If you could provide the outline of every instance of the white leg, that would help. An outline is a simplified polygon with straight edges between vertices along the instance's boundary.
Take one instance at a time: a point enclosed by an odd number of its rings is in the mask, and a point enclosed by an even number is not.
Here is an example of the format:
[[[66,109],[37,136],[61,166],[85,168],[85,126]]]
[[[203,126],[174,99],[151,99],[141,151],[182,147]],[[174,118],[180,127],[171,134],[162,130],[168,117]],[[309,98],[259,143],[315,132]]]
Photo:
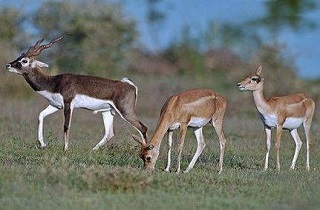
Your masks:
[[[41,148],[47,147],[46,146],[45,142],[44,144],[43,135],[43,121],[45,117],[49,115],[54,113],[59,110],[59,109],[50,105],[44,109],[39,115],[38,120],[38,141],[40,142]]]
[[[304,126],[306,138],[307,150],[307,160],[306,165],[307,163],[306,167],[309,172],[310,168],[309,158],[310,142],[310,130],[311,126],[312,118],[310,119],[305,122],[304,121]]]
[[[107,112],[102,112],[102,114],[105,130],[105,134],[102,139],[92,150],[96,150],[103,146],[104,144],[114,136],[113,125],[114,114],[110,111],[105,111]]]
[[[293,129],[295,130],[290,131],[290,133],[293,138],[295,142],[296,147],[295,148],[295,152],[292,162],[290,169],[294,169],[295,167],[296,161],[298,157],[300,149],[301,149],[302,143],[302,142],[298,134],[297,129]]]
[[[277,165],[277,169],[280,173],[280,149],[281,143],[282,127],[283,129],[282,124],[278,124],[276,128],[276,141],[275,145],[276,153]]]
[[[267,128],[265,128],[266,138],[266,150],[265,163],[264,170],[266,171],[268,167],[268,163],[269,155],[271,144],[271,129]]]
[[[196,129],[194,129],[194,133],[197,141],[197,149],[188,167],[187,168],[184,172],[186,173],[190,171],[192,169],[198,158],[201,154],[203,151],[205,147],[205,144],[202,131],[202,127]]]
[[[169,131],[168,134],[168,145],[167,160],[166,169],[165,167],[164,171],[169,172],[170,167],[171,163],[171,152],[172,144],[173,138],[172,140],[173,132],[174,131]]]

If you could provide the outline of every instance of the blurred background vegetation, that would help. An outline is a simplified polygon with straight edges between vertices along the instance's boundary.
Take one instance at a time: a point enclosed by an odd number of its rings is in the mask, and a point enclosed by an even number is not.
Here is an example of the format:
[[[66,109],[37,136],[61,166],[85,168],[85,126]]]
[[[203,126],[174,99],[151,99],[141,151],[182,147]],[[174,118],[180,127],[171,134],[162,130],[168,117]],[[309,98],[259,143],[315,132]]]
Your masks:
[[[2,67],[9,61],[15,58],[37,40],[44,36],[47,41],[62,34],[66,35],[65,39],[50,50],[44,52],[39,59],[50,65],[50,74],[69,72],[115,78],[132,75],[157,76],[175,76],[188,75],[192,77],[207,77],[207,75],[223,75],[223,78],[233,86],[243,77],[260,64],[265,68],[264,74],[271,82],[266,84],[270,94],[286,94],[297,88],[301,88],[302,83],[297,76],[294,56],[286,49],[286,45],[278,40],[278,32],[284,28],[296,31],[306,29],[311,30],[316,27],[316,20],[308,19],[305,14],[317,8],[316,1],[285,0],[277,1],[265,1],[266,13],[264,17],[239,24],[232,24],[212,21],[205,30],[200,32],[196,35],[192,34],[190,28],[185,27],[172,43],[163,49],[152,51],[138,43],[138,34],[135,20],[129,18],[124,12],[121,1],[117,3],[100,0],[91,1],[77,0],[69,1],[43,1],[38,9],[34,11],[22,11],[14,7],[4,7],[0,9],[0,46],[2,50],[0,56],[0,63]],[[166,17],[166,12],[157,7],[162,0],[143,0],[148,9],[145,17],[149,26],[151,36],[157,41],[157,28]],[[28,95],[29,90],[21,79],[6,73],[3,77],[6,82],[2,82],[0,89],[2,95],[21,96]],[[271,38],[266,39],[265,34],[260,34],[261,30],[266,31]]]

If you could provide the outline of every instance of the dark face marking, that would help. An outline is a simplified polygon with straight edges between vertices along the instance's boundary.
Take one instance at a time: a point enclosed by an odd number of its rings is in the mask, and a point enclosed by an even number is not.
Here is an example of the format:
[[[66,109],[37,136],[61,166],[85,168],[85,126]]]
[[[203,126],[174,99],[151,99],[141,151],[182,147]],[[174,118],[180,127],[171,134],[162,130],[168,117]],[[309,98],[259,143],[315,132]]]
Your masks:
[[[261,83],[261,77],[260,76],[257,76],[253,77],[250,79],[258,84],[260,81]]]
[[[143,146],[140,152],[140,157],[143,161],[144,163],[144,167],[145,169],[150,171],[154,170],[154,168],[157,158],[159,154],[160,153],[156,150],[154,150],[154,145],[150,144],[150,145]]]

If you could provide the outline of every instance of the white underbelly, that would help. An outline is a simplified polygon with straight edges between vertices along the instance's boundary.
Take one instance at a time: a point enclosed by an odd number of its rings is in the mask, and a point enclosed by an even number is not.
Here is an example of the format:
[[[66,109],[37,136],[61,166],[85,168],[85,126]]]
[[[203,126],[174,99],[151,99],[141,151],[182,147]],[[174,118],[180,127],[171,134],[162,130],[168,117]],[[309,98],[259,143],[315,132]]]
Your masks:
[[[72,100],[71,105],[74,108],[82,108],[94,111],[96,112],[101,111],[108,111],[113,110],[113,106],[114,106],[113,102],[109,100],[106,100],[98,99],[84,95],[76,95],[74,99]],[[64,108],[64,104],[63,97],[60,93],[51,93],[47,91],[38,91],[38,93],[45,97],[48,100],[49,104],[60,109]]]
[[[202,127],[206,125],[206,124],[211,120],[206,118],[192,117],[189,122],[188,125],[190,127]],[[174,130],[179,128],[181,124],[182,123],[177,122],[173,124],[172,124],[169,129],[170,130]]]
[[[284,128],[288,129],[292,130],[290,129],[295,129],[299,127],[300,127],[304,120],[303,118],[287,118],[283,126]]]
[[[188,126],[193,127],[202,127],[208,123],[210,121],[210,117],[209,119],[207,118],[192,117],[188,125]]]
[[[85,95],[76,95],[72,102],[73,107],[76,108],[82,108],[94,111],[105,110],[103,111],[111,110],[112,108],[113,102],[112,102],[109,100],[105,100],[93,98]]]
[[[300,127],[304,120],[303,118],[298,118],[290,117],[286,119],[283,125],[283,128],[291,130]],[[264,122],[264,124],[271,128],[275,128],[277,125],[277,117],[274,115],[263,115],[262,119]]]

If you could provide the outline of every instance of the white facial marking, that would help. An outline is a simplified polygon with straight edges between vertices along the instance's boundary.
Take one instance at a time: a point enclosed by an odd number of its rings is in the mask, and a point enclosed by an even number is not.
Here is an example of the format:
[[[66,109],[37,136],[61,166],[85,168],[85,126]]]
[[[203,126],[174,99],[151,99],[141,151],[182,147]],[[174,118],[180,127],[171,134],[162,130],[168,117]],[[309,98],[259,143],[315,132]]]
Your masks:
[[[30,61],[30,59],[28,58],[23,58],[18,62],[20,62],[22,66],[28,66]]]
[[[243,85],[239,85],[241,86],[238,86],[238,89],[242,91],[247,90]]]
[[[23,74],[16,69],[10,66],[10,67],[7,68],[9,72],[10,72],[18,74]]]

